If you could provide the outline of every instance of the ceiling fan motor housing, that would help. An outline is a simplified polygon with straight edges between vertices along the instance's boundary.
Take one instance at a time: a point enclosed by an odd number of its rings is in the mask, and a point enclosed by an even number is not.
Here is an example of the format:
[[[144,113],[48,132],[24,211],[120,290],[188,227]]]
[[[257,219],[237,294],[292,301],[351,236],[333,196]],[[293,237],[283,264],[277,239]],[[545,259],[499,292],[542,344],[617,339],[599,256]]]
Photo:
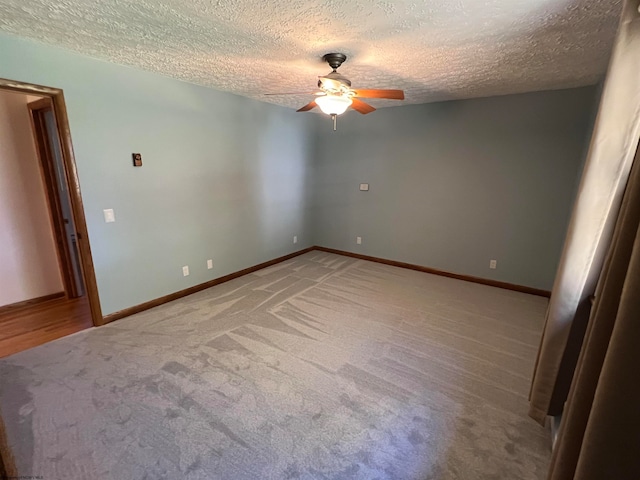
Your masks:
[[[330,88],[338,90],[341,85],[348,87],[351,87],[351,81],[339,73],[334,71],[327,75],[319,77],[318,86],[323,89],[328,86]]]

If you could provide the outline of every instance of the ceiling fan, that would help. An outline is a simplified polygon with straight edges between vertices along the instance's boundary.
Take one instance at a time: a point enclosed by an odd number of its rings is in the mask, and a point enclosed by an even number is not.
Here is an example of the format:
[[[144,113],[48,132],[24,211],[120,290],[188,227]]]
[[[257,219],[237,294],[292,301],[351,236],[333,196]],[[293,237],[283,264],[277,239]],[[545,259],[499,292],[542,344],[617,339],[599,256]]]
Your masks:
[[[309,111],[316,107],[320,108],[322,112],[331,116],[333,120],[334,131],[336,130],[337,116],[343,113],[350,107],[362,114],[369,114],[377,109],[358,98],[377,98],[399,100],[405,99],[403,90],[383,89],[352,89],[350,80],[336,71],[348,57],[341,53],[327,53],[322,58],[332,67],[332,72],[324,76],[318,77],[319,92],[303,93],[317,95],[316,99],[296,111],[303,112]],[[265,95],[295,95],[300,93],[277,93]]]

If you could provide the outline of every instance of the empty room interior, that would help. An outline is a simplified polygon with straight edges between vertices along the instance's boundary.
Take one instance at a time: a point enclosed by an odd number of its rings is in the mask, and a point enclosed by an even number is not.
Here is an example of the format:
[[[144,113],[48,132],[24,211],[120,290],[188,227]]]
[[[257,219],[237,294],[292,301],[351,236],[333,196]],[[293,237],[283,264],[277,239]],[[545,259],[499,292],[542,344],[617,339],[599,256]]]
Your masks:
[[[1,0],[0,5],[0,478],[149,480],[164,479],[637,480],[640,476],[640,385],[637,380],[640,349],[640,0],[297,1],[211,0]]]

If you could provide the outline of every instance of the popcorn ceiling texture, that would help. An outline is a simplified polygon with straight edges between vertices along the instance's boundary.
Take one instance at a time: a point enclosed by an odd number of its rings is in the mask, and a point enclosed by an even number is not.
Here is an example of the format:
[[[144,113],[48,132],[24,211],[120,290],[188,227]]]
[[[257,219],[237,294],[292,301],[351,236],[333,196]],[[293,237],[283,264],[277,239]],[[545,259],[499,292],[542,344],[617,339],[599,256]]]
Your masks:
[[[320,59],[324,53],[340,50],[350,57],[339,71],[352,80],[354,88],[404,88],[407,104],[582,86],[597,83],[605,73],[621,6],[620,0],[437,0],[427,1],[365,0],[111,0],[1,0],[0,5],[0,30],[119,64],[127,65],[283,106],[299,107],[311,99],[308,95],[265,97],[263,93],[315,91],[316,77],[331,71]],[[393,101],[371,100],[376,107],[399,104]]]

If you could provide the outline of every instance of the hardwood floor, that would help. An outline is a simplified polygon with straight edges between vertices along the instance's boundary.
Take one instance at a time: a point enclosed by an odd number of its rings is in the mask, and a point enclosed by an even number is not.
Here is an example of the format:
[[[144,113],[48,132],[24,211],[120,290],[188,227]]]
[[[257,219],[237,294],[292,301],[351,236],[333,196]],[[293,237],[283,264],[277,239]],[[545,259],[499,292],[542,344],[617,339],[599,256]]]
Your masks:
[[[28,306],[0,314],[0,358],[34,347],[93,326],[87,296],[74,299],[60,299],[43,302],[34,306]]]

